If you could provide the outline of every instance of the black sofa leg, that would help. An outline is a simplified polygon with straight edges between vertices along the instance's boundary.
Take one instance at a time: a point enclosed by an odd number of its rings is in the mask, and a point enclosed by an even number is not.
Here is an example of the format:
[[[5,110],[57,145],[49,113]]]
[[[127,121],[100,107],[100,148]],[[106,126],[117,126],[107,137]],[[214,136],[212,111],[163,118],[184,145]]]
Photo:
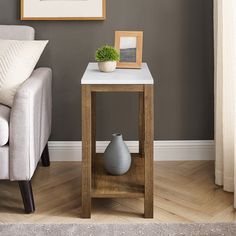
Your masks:
[[[21,193],[24,206],[25,210],[25,213],[33,213],[35,210],[34,198],[33,195],[31,183],[30,181],[18,181]]]
[[[50,166],[50,161],[48,148],[48,144],[46,144],[46,145],[43,152],[41,156],[42,164],[45,168],[46,167]]]

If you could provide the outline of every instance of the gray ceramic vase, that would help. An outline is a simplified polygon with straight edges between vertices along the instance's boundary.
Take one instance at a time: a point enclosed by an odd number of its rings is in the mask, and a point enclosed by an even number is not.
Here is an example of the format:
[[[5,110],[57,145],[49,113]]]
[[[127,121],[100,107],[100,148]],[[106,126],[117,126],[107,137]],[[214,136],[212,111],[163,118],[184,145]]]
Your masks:
[[[124,142],[121,134],[112,134],[112,139],[110,143],[106,149],[104,155],[104,166],[107,172],[111,174],[112,175],[122,175],[126,173],[129,169],[131,165],[131,156],[129,150],[127,146]]]

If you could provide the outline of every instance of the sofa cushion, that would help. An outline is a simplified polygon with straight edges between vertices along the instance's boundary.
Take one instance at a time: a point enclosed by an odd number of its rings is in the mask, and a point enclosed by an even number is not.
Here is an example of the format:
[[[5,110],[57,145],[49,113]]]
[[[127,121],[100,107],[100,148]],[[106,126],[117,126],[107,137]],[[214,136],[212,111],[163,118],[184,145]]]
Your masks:
[[[0,104],[0,147],[6,145],[9,139],[9,126],[10,112],[10,108],[6,106]]]
[[[0,99],[0,103],[8,106],[12,107],[15,93],[20,85],[28,78],[29,78],[43,51],[48,41],[30,41],[4,40],[0,39]]]
[[[10,146],[6,145],[2,147],[0,147],[0,180],[4,179],[8,179],[10,178],[9,173],[9,147]]]

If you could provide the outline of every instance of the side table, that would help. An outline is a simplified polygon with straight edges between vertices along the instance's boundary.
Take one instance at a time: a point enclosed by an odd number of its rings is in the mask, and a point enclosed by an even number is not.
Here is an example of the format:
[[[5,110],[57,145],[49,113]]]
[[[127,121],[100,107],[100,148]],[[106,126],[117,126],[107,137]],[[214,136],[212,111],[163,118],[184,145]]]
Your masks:
[[[97,63],[89,63],[81,81],[82,87],[82,218],[91,218],[91,198],[144,198],[144,218],[153,218],[153,150],[154,128],[154,118],[153,83],[153,79],[146,63],[143,63],[141,69],[118,69],[112,73],[103,73],[98,71]],[[132,153],[132,164],[130,169],[125,175],[119,176],[114,176],[107,174],[103,167],[103,155],[96,152],[96,94],[102,92],[126,92],[139,93],[139,153]]]

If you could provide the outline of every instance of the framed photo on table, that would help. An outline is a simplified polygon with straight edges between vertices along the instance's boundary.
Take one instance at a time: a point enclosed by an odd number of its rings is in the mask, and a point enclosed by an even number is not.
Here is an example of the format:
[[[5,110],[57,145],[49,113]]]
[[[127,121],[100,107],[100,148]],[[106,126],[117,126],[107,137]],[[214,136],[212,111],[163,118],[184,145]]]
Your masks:
[[[116,31],[115,34],[115,48],[119,51],[120,55],[120,60],[117,64],[117,68],[141,68],[142,64],[142,57],[143,37],[143,32],[141,31]]]
[[[21,20],[105,20],[106,16],[106,0],[21,0]]]

